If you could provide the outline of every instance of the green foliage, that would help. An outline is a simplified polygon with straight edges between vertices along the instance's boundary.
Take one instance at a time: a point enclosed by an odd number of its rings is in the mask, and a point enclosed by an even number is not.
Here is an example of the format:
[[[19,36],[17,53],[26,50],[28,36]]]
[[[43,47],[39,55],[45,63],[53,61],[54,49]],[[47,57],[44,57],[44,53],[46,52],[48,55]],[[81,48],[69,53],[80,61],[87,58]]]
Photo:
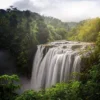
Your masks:
[[[36,92],[32,90],[29,90],[25,92],[20,96],[15,99],[16,100],[42,100],[41,95],[41,94]]]
[[[20,96],[15,99],[18,100],[81,100],[79,96],[79,92],[78,91],[80,86],[80,82],[76,81],[74,82],[72,82],[68,84],[64,83],[60,83],[55,86],[54,86],[51,88],[37,92],[33,91],[34,90],[29,90],[25,92]]]
[[[27,10],[28,11],[20,11],[16,8],[12,7],[6,10],[0,9],[0,49],[7,50],[10,52],[13,57],[15,57],[17,64],[18,71],[22,73],[23,74],[27,74],[31,73],[31,67],[32,65],[30,64],[31,58],[32,60],[35,53],[37,44],[44,43],[46,43],[48,39],[49,35],[49,33],[46,24],[44,22],[43,17],[36,13],[33,13]]]
[[[82,84],[81,89],[82,87],[82,91],[80,93],[82,96],[83,100],[85,99],[86,100],[99,100],[100,94],[100,72],[99,74],[100,70],[100,64],[93,66],[91,70],[89,70],[89,74],[88,79],[87,79],[85,84]]]
[[[69,27],[67,23],[65,23],[58,19],[51,17],[44,17],[44,20],[48,28],[49,32],[49,36],[48,41],[60,40],[65,39],[66,39],[68,30],[69,30]]]
[[[100,18],[93,18],[95,19],[91,19],[80,22],[76,27],[69,32],[69,34],[68,39],[71,40],[88,41],[89,42],[95,42],[98,36],[98,34],[100,31],[100,26],[99,28],[100,24]]]
[[[99,100],[100,94],[100,72],[99,74],[100,70],[100,64],[97,65],[93,66],[92,66],[90,70],[87,73],[87,77],[84,82],[82,79],[80,83],[80,81],[71,81],[67,83],[61,83],[57,84],[54,86],[52,86],[52,87],[45,90],[42,90],[38,92],[32,91],[34,90],[29,90],[18,96],[15,92],[15,90],[19,88],[19,85],[15,84],[14,85],[15,81],[19,81],[18,75],[17,77],[16,75],[8,76],[9,75],[0,76],[0,98],[1,96],[0,100]]]
[[[100,31],[96,42],[96,48],[95,52],[96,58],[97,56],[100,63]]]
[[[19,82],[19,79],[17,75],[7,76],[9,75],[2,75],[4,76],[0,76],[0,100],[15,100],[16,96],[17,98],[17,93],[15,91],[20,88],[20,84],[19,86],[16,82]]]
[[[51,88],[46,90],[45,94],[48,99],[44,99],[47,100],[80,100],[80,97],[77,96],[79,95],[78,92],[80,86],[80,82],[76,81],[74,82],[66,83],[62,83],[58,84],[55,86]]]

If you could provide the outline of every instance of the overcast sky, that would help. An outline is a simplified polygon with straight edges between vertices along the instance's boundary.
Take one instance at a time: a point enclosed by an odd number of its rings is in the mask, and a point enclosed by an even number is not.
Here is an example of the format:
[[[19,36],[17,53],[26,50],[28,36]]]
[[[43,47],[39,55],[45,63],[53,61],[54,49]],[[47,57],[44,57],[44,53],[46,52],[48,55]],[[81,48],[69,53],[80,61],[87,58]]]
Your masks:
[[[26,10],[26,9],[30,10],[34,12],[37,12],[43,15],[48,16],[53,16],[53,17],[61,19],[63,21],[69,22],[72,21],[78,21],[90,18],[100,17],[100,0],[2,0],[0,3],[0,8],[7,8],[12,5],[15,7],[16,7],[21,10]]]

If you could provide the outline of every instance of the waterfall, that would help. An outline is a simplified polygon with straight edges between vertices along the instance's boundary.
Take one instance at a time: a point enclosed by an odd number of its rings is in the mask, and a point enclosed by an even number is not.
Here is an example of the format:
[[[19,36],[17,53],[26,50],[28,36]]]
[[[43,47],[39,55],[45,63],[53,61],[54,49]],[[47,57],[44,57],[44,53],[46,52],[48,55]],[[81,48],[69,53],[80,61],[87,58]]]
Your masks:
[[[47,88],[52,87],[50,86],[57,84],[55,83],[67,82],[72,79],[79,79],[79,76],[74,75],[72,74],[76,72],[78,73],[80,72],[81,64],[81,58],[82,54],[80,52],[85,50],[85,48],[91,44],[87,43],[83,43],[67,41],[62,41],[58,42],[52,42],[48,44],[44,45],[38,45],[38,48],[35,57],[33,65],[32,75],[31,84],[31,88],[35,90],[39,90],[43,88]]]

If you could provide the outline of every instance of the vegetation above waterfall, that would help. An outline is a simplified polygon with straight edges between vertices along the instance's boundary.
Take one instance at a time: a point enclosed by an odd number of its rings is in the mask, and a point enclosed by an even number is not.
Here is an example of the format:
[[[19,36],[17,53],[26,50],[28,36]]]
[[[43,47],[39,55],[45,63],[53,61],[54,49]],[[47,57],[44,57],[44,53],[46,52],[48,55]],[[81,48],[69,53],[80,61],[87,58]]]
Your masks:
[[[64,39],[68,40],[79,41],[94,42],[96,45],[96,49],[95,49],[93,54],[89,59],[89,64],[86,64],[86,68],[83,73],[79,74],[81,78],[80,77],[80,81],[78,81],[72,80],[67,83],[61,83],[56,85],[49,89],[43,90],[36,92],[32,90],[29,90],[20,95],[17,94],[16,91],[19,87],[16,82],[18,81],[18,77],[16,75],[12,76],[4,75],[5,76],[0,76],[0,100],[99,100],[100,94],[100,18],[97,18],[85,20],[78,23],[72,23],[74,22],[68,23],[66,21],[66,23],[54,18],[50,17],[46,17],[39,15],[39,14],[28,11],[21,11],[13,7],[10,8],[6,10],[2,9],[0,11],[0,50],[3,51],[7,50],[14,58],[18,71],[19,72],[24,75],[30,76],[31,72],[33,58],[36,50],[36,45],[46,43],[50,41],[60,40]]]
[[[66,22],[62,22],[61,20],[51,17],[43,17],[44,19],[44,21],[48,28],[49,32],[49,36],[48,40],[49,42],[57,40],[61,40],[66,39],[67,36],[69,31],[77,25],[78,24],[74,22],[72,23],[73,22],[68,23]]]
[[[82,41],[91,42],[96,42],[98,36],[100,31],[100,18],[93,18],[95,19],[90,19],[79,22],[79,24],[68,33],[68,37],[66,37],[70,40]]]

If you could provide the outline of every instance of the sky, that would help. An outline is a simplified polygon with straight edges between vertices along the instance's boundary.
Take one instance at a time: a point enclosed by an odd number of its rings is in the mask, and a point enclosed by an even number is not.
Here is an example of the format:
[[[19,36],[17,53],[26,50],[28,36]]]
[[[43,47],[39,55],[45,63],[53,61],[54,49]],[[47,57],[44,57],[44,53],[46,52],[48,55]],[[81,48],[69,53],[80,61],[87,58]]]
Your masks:
[[[100,0],[2,0],[2,2],[0,2],[0,9],[5,9],[9,7],[9,6],[13,6],[16,7],[21,10],[28,10],[26,9],[33,11],[31,12],[36,12],[42,15],[49,16],[51,16],[59,19],[65,22],[78,22],[82,20],[91,18],[100,17]]]

